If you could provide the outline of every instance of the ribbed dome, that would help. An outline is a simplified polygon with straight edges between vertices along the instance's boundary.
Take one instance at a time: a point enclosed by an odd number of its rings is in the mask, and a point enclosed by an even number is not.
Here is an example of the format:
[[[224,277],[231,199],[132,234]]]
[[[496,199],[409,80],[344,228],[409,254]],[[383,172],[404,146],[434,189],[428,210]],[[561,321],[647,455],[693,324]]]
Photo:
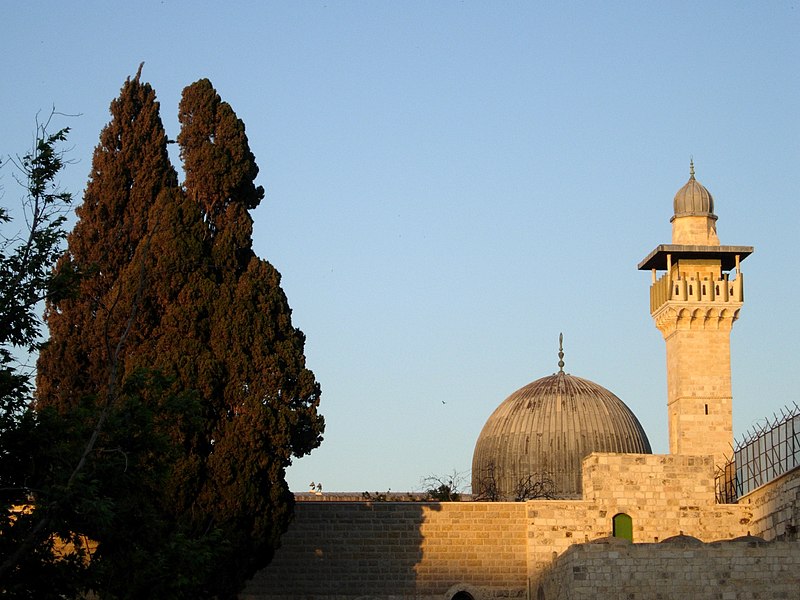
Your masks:
[[[714,214],[714,204],[713,197],[707,189],[695,179],[694,168],[693,163],[690,163],[690,178],[686,184],[677,192],[674,198],[674,214],[673,218],[685,216],[707,216],[715,220],[718,218]]]
[[[472,488],[474,494],[512,500],[516,499],[518,486],[530,476],[535,480],[550,479],[554,485],[554,496],[561,498],[581,497],[581,462],[590,452],[651,453],[649,441],[637,418],[618,397],[598,384],[561,372],[537,380],[516,391],[500,404],[486,422],[476,443],[472,465]],[[496,493],[491,493],[490,486],[496,486]]]

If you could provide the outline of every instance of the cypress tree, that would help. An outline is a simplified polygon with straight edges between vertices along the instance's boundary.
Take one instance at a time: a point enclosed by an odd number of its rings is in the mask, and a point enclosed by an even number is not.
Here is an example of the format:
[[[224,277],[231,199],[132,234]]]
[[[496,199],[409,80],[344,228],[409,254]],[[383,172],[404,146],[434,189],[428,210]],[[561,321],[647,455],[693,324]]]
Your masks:
[[[180,597],[204,586],[203,574],[211,570],[209,546],[216,541],[213,532],[193,536],[181,520],[181,508],[189,503],[184,497],[177,505],[170,496],[177,467],[186,464],[186,442],[199,427],[200,404],[193,393],[161,377],[153,352],[167,307],[179,296],[189,274],[204,260],[202,213],[181,194],[167,151],[167,140],[154,90],[137,75],[123,84],[119,97],[110,103],[111,121],[102,131],[93,158],[90,178],[74,229],[69,235],[67,249],[55,271],[79,274],[79,287],[73,295],[47,303],[46,316],[51,338],[39,354],[36,398],[41,420],[59,441],[38,458],[52,475],[36,504],[49,505],[70,530],[86,535],[99,544],[91,563],[95,590],[106,598]]]
[[[324,423],[317,410],[321,390],[305,363],[303,334],[291,323],[291,312],[276,269],[253,253],[251,209],[257,207],[265,192],[255,182],[258,171],[242,122],[205,79],[185,88],[179,110],[181,129],[178,139],[187,180],[181,188],[167,155],[165,135],[151,86],[129,79],[111,107],[112,120],[101,134],[79,218],[58,268],[81,273],[80,293],[46,307],[51,339],[39,357],[38,405],[84,419],[98,446],[86,458],[99,492],[110,499],[111,512],[83,529],[99,542],[96,560],[101,594],[108,597],[145,597],[149,588],[159,597],[234,597],[254,571],[268,563],[291,516],[293,498],[285,482],[285,468],[320,444]],[[147,528],[136,517],[137,509],[146,514]]]
[[[167,153],[167,140],[154,90],[137,75],[123,84],[119,97],[110,103],[111,120],[101,133],[93,158],[91,174],[74,230],[69,234],[67,250],[57,265],[57,272],[79,273],[79,287],[73,295],[47,304],[46,318],[51,338],[39,354],[36,397],[41,419],[59,437],[51,452],[39,458],[53,474],[47,497],[41,493],[36,501],[57,506],[60,520],[99,543],[91,565],[102,598],[171,597],[203,588],[203,573],[210,571],[208,548],[214,535],[193,535],[181,520],[181,509],[191,501],[171,498],[176,470],[187,462],[186,443],[199,428],[199,402],[195,394],[160,376],[154,355],[165,311],[179,296],[193,270],[204,263],[202,214],[181,192]],[[60,413],[60,422],[48,416],[54,410]],[[193,499],[197,490],[184,492]]]
[[[68,237],[68,249],[56,269],[81,273],[80,286],[75,296],[47,306],[45,318],[51,338],[41,352],[38,364],[37,399],[40,406],[54,406],[64,411],[89,395],[102,404],[110,386],[118,386],[126,371],[124,350],[147,338],[157,322],[157,316],[148,313],[140,299],[144,291],[141,266],[133,257],[151,233],[147,216],[162,189],[177,187],[177,176],[167,156],[167,138],[159,114],[159,106],[151,85],[139,81],[141,66],[136,78],[125,81],[119,97],[110,104],[112,119],[103,130],[93,156],[91,173],[81,206],[77,207],[78,222]]]
[[[237,589],[259,568],[267,564],[289,522],[293,499],[285,481],[285,470],[293,458],[305,455],[320,443],[324,420],[317,412],[320,390],[312,372],[305,367],[304,336],[291,322],[291,310],[280,286],[280,275],[273,266],[252,252],[252,219],[248,211],[258,206],[264,191],[254,181],[258,171],[243,125],[228,103],[223,102],[208,80],[201,80],[185,88],[178,113],[182,127],[178,140],[186,174],[185,191],[202,209],[211,244],[211,268],[217,285],[209,303],[211,361],[222,385],[212,399],[213,422],[206,471],[207,480],[197,500],[202,514],[214,515],[232,548],[214,585],[222,597],[225,589]]]

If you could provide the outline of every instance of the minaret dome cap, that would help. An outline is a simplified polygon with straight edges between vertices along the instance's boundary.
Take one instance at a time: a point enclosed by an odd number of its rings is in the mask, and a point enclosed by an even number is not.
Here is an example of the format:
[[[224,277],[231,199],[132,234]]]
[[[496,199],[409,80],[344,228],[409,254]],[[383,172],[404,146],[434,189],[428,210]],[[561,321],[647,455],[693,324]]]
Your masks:
[[[714,213],[714,202],[713,197],[709,191],[700,183],[695,178],[693,161],[690,161],[690,177],[688,181],[676,194],[674,198],[674,215],[671,221],[678,217],[693,216],[704,216],[716,221],[717,217]]]

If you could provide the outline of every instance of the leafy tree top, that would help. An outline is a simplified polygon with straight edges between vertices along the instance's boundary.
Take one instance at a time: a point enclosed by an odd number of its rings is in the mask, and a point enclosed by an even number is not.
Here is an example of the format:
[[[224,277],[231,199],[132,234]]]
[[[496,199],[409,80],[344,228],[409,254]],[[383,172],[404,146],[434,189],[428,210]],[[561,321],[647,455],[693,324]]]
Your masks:
[[[180,145],[185,175],[184,185],[190,198],[201,205],[209,225],[215,231],[223,227],[230,204],[240,204],[243,209],[250,210],[256,208],[264,197],[264,188],[254,184],[258,171],[254,156],[250,150],[244,124],[236,115],[228,103],[222,100],[208,79],[201,79],[184,89],[179,108],[179,120],[182,127],[177,141]]]

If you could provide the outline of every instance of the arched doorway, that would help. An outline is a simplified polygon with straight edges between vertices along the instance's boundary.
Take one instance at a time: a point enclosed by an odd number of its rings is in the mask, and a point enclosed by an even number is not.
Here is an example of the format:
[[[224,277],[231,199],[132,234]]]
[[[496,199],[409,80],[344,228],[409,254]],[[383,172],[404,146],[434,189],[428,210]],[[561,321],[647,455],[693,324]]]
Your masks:
[[[473,596],[469,593],[465,591],[462,590],[453,595],[451,600],[475,600]]]

